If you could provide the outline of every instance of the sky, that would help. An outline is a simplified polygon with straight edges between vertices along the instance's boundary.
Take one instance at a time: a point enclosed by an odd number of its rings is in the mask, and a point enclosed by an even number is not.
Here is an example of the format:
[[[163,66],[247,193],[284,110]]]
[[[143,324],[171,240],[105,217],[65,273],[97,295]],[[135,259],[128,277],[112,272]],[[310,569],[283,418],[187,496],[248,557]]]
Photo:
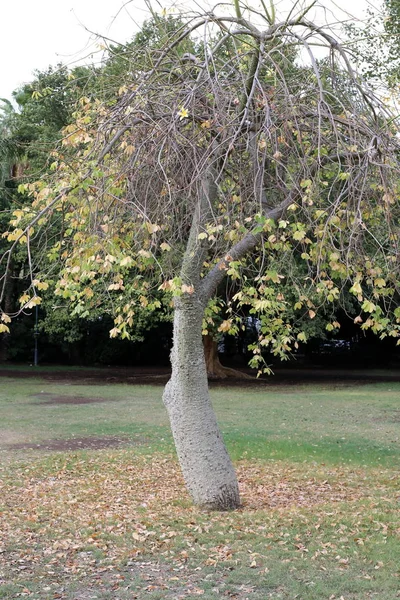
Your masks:
[[[55,65],[61,62],[70,66],[87,62],[99,62],[102,56],[101,43],[96,34],[107,37],[119,43],[123,43],[131,39],[143,20],[149,16],[145,0],[3,0],[1,10],[2,29],[0,37],[0,98],[11,98],[13,90],[33,79],[34,70],[44,70],[50,65]],[[362,18],[370,0],[321,0],[327,9],[325,15],[328,20],[332,20],[335,14],[350,20]],[[185,5],[194,7],[205,6],[203,0],[186,0]],[[283,9],[293,6],[294,0],[279,0],[278,4]],[[153,0],[154,5],[161,9],[171,6],[161,0],[161,4]],[[346,7],[349,13],[339,13],[340,7]],[[307,0],[300,0],[304,5]]]

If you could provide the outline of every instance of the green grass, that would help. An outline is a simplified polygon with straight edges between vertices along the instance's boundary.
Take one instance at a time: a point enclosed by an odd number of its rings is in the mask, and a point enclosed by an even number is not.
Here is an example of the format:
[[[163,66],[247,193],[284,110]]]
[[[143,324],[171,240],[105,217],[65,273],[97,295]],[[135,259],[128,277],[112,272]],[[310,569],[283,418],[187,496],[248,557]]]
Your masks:
[[[245,507],[238,512],[212,515],[194,508],[187,496],[177,466],[159,386],[89,385],[48,382],[37,379],[3,378],[0,395],[0,599],[27,597],[36,600],[142,599],[179,598],[274,600],[394,600],[400,598],[400,501],[398,481],[400,458],[400,383],[334,386],[306,384],[296,386],[266,385],[212,389],[213,402],[231,455],[236,462]],[[46,439],[113,436],[131,439],[135,444],[120,449],[62,452],[16,451],[5,445],[13,442],[44,443]],[[88,397],[106,400],[90,404],[45,404],[51,395]]]
[[[290,387],[264,385],[245,389],[227,388],[214,388],[211,393],[214,405],[232,457],[236,460],[244,458],[305,460],[341,464],[396,466],[400,463],[400,383],[379,383],[360,386],[336,385],[336,389],[321,385],[304,384]],[[49,438],[80,436],[121,435],[130,437],[141,436],[148,438],[157,450],[171,450],[172,443],[166,414],[161,401],[162,388],[158,386],[117,384],[107,385],[89,385],[48,382],[35,379],[14,380],[6,378],[0,392],[0,417],[1,429],[10,430],[23,439],[35,442]],[[48,395],[77,396],[110,400],[99,403],[75,405],[59,404],[42,404],[48,400]]]

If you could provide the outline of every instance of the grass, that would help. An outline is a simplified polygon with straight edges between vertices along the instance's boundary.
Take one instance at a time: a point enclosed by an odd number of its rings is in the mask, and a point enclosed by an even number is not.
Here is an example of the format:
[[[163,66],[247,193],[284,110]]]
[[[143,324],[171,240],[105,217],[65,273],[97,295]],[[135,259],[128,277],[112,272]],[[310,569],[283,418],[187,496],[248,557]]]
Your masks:
[[[193,507],[185,491],[174,454],[159,386],[81,385],[14,378],[3,378],[0,398],[0,598],[64,599],[69,600],[186,598],[256,600],[370,600],[392,600],[400,598],[400,499],[398,482],[400,458],[400,384],[332,385],[303,384],[296,387],[270,384],[240,388],[213,388],[212,398],[230,452],[236,463],[244,507],[235,513],[208,514]],[[141,442],[126,447],[94,451],[44,452],[11,449],[7,442],[45,443],[45,439],[112,436]],[[47,403],[56,395],[86,397],[103,401],[77,405]]]

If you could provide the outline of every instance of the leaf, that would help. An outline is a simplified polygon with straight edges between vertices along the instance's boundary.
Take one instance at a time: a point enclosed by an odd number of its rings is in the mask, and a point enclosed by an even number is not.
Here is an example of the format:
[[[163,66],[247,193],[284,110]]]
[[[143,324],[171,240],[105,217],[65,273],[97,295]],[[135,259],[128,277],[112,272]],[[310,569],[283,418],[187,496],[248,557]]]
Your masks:
[[[29,295],[25,293],[19,299],[19,303],[22,305],[24,305],[29,301],[30,297]]]
[[[33,308],[33,307],[38,305],[41,304],[42,299],[38,296],[34,296],[34,297],[30,299],[28,303],[26,305],[27,308]]]
[[[362,310],[365,312],[371,313],[375,311],[376,309],[376,305],[370,301],[366,299],[362,305]]]
[[[376,287],[381,288],[386,287],[386,281],[382,278],[377,278],[376,280],[375,278],[374,284]]]
[[[231,329],[232,325],[232,321],[230,320],[224,320],[218,328],[218,331],[223,332],[227,332]]]
[[[149,258],[151,257],[151,253],[149,251],[141,249],[141,250],[138,251],[138,255],[142,256],[144,258]]]
[[[300,182],[300,186],[303,188],[309,188],[312,184],[312,180],[309,179],[305,180],[304,179]]]
[[[161,229],[161,228],[159,225],[150,223],[146,223],[146,227],[149,233],[151,234],[155,233]]]
[[[362,289],[360,284],[357,280],[350,289],[349,291],[354,294],[357,295],[362,293]]]
[[[182,107],[181,107],[177,114],[178,117],[179,115],[180,120],[182,120],[186,118],[188,118],[189,114],[188,110],[186,108]]]
[[[122,267],[131,265],[134,262],[132,258],[133,257],[127,256],[120,261],[120,266],[122,266]]]
[[[184,293],[193,294],[194,292],[194,287],[190,285],[183,284],[181,287],[181,291]]]
[[[298,241],[302,240],[306,236],[306,232],[302,230],[294,232],[293,237],[294,240],[298,240]]]

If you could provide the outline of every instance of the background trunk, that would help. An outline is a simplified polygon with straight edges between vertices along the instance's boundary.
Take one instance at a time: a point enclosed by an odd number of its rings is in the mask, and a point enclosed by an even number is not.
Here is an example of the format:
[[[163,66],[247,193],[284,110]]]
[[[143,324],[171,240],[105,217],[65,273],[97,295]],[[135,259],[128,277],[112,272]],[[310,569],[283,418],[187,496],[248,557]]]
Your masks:
[[[173,349],[171,354],[172,376],[165,389],[163,399],[168,412],[178,456],[186,484],[195,503],[208,509],[227,510],[239,507],[240,501],[237,481],[234,469],[221,436],[209,395],[207,375],[201,332],[204,307],[195,296],[185,295],[175,301]]]
[[[13,266],[13,261],[10,264],[8,273],[5,274],[6,278],[4,296],[4,312],[8,314],[12,313],[13,305],[14,293],[14,289]],[[10,334],[4,333],[0,335],[0,361],[5,362],[8,358],[8,353],[10,342]]]
[[[253,379],[251,376],[235,369],[223,366],[220,361],[218,351],[218,345],[217,341],[213,339],[211,335],[205,335],[203,339],[204,352],[206,365],[207,374],[210,379],[224,379],[228,378],[235,379]]]

